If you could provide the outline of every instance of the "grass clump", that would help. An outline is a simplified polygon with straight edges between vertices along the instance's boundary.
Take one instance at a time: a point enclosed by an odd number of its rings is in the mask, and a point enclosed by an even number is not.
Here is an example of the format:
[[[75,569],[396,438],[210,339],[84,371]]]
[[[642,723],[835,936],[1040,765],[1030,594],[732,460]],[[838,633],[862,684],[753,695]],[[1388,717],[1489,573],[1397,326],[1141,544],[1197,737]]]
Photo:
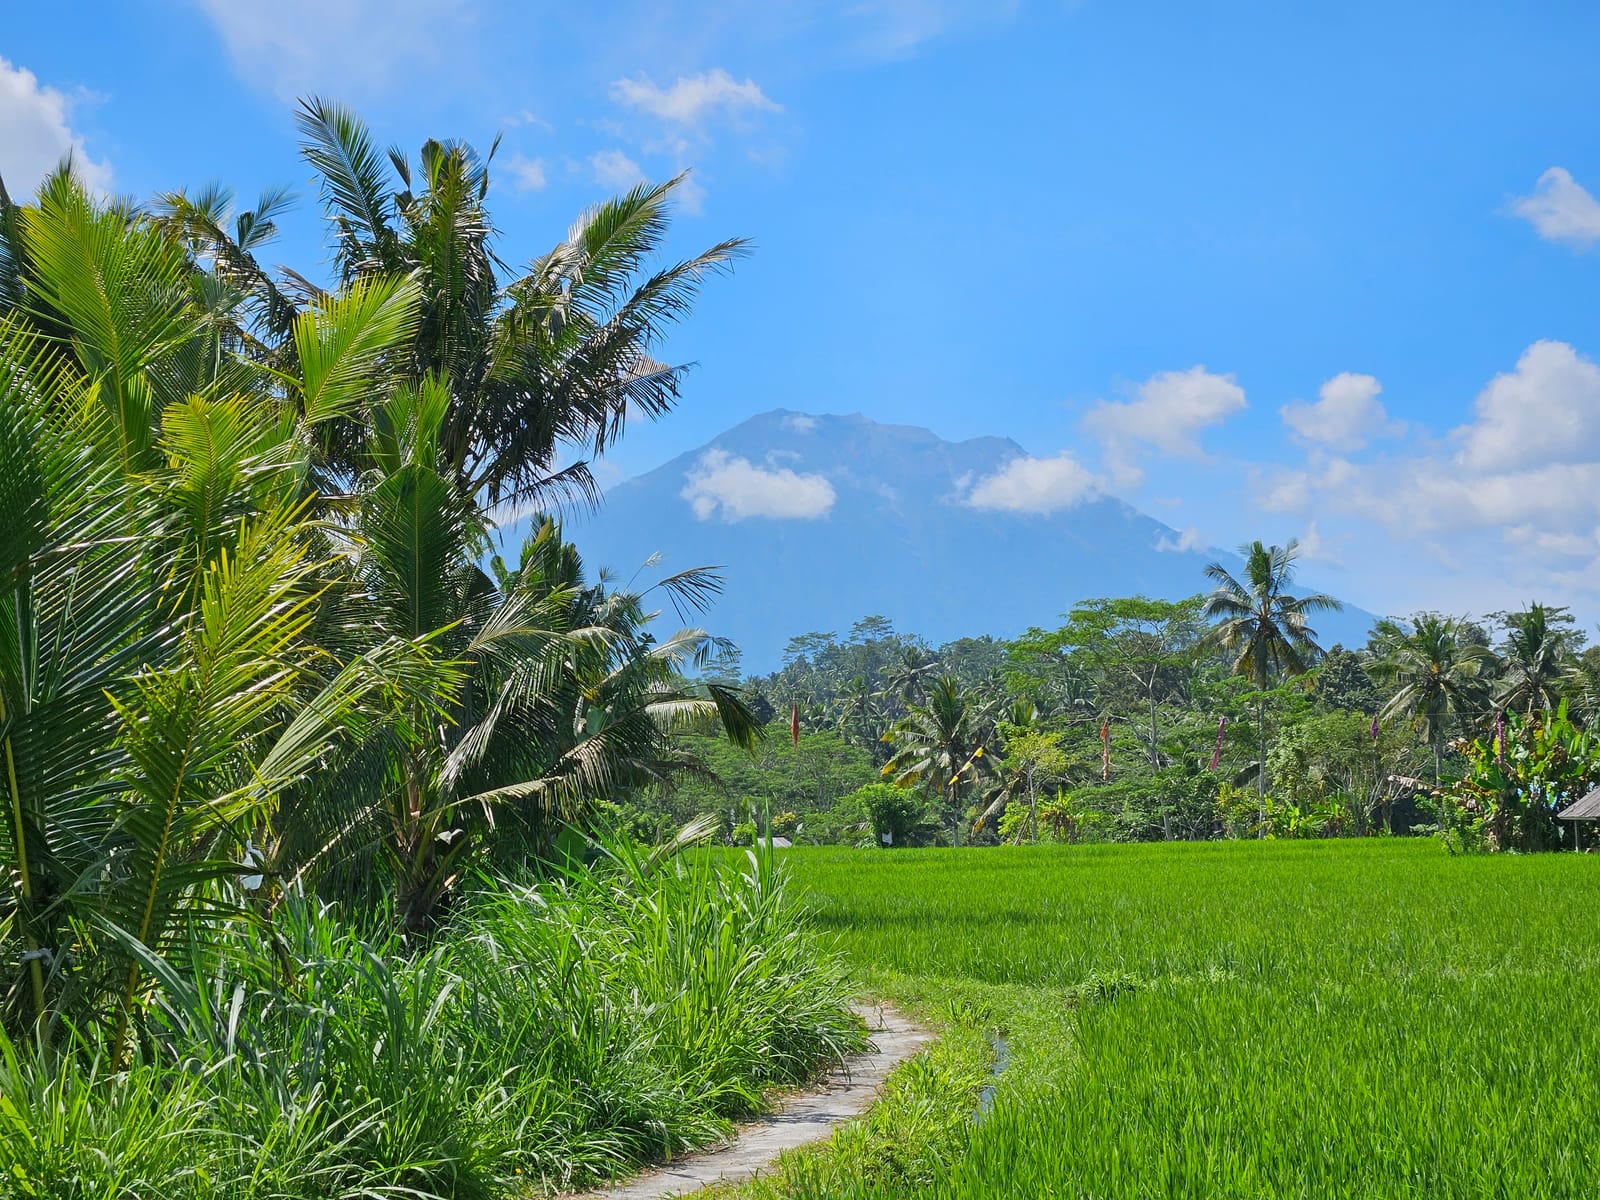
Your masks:
[[[740,864],[698,854],[662,859],[618,844],[603,862],[536,884],[482,883],[434,946],[410,949],[381,917],[362,923],[322,905],[289,904],[274,924],[271,944],[242,937],[219,956],[198,944],[184,971],[166,967],[162,1002],[136,1061],[120,1072],[88,1038],[55,1050],[0,1041],[0,1196],[92,1200],[156,1195],[175,1198],[492,1197],[541,1194],[607,1177],[715,1138],[736,1118],[760,1107],[767,1089],[797,1084],[864,1041],[838,960],[807,926],[770,852],[753,852]]]

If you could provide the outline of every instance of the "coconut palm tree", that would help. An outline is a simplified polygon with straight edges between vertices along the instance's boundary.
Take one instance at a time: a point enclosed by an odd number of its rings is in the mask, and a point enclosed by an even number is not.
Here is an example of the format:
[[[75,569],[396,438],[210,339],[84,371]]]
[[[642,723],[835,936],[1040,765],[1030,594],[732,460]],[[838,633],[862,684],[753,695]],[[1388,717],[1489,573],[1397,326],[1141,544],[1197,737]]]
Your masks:
[[[896,699],[907,708],[923,699],[928,681],[933,678],[938,668],[938,663],[930,653],[915,643],[901,645],[897,656],[886,666],[884,694]]]
[[[658,418],[676,405],[685,367],[659,363],[652,353],[669,327],[688,313],[707,276],[728,270],[747,247],[741,239],[726,240],[684,261],[654,267],[668,228],[671,202],[683,178],[638,186],[581,214],[561,243],[518,270],[507,267],[494,250],[496,230],[487,206],[493,148],[483,157],[466,143],[427,141],[415,162],[396,150],[381,154],[364,124],[342,106],[314,98],[302,101],[297,119],[333,233],[335,266],[342,285],[407,278],[419,289],[420,313],[408,345],[386,363],[394,375],[418,387],[427,377],[441,381],[449,400],[439,434],[442,470],[460,493],[520,511],[573,497],[592,503],[599,495],[586,459],[560,466],[557,459],[574,451],[598,457],[621,436],[630,414]],[[188,199],[181,192],[165,198],[164,212],[190,245],[218,265],[219,272],[249,293],[259,335],[292,323],[293,306],[317,301],[320,289],[292,271],[279,286],[260,273],[253,255],[277,206],[273,195],[246,215],[244,232],[230,231],[220,192]],[[349,485],[364,438],[359,424],[352,420],[325,425],[318,440],[332,478]],[[294,350],[288,346],[273,361],[281,367]]]
[[[1482,708],[1489,692],[1482,672],[1494,657],[1489,649],[1466,638],[1462,621],[1427,612],[1415,615],[1407,629],[1391,621],[1380,621],[1373,633],[1373,654],[1368,669],[1375,679],[1394,689],[1379,718],[1407,717],[1416,723],[1433,750],[1435,783],[1441,780],[1442,749],[1446,727],[1452,718],[1459,721]]]
[[[1507,636],[1502,647],[1502,677],[1495,694],[1495,702],[1504,709],[1514,709],[1530,715],[1537,710],[1553,711],[1559,705],[1569,673],[1571,633],[1555,619],[1560,613],[1535,602],[1527,610],[1506,616]]]
[[[959,841],[961,787],[969,774],[975,778],[983,773],[981,749],[989,732],[990,714],[986,706],[962,690],[958,682],[950,676],[940,676],[929,686],[926,703],[911,706],[909,713],[886,736],[896,749],[882,774],[891,777],[898,787],[917,782],[936,786],[947,796],[953,820],[953,840]]]
[[[350,586],[327,600],[351,652],[374,640],[423,640],[461,673],[461,685],[441,704],[435,696],[396,695],[390,723],[404,735],[377,742],[345,775],[329,774],[298,793],[286,808],[291,817],[269,850],[269,874],[292,880],[320,870],[335,849],[347,864],[381,863],[394,883],[397,911],[405,932],[424,935],[435,926],[464,872],[514,833],[535,844],[594,802],[688,766],[670,743],[673,731],[719,724],[739,744],[751,745],[756,724],[730,688],[688,685],[679,669],[705,662],[720,645],[698,628],[656,642],[642,595],[585,584],[578,556],[550,520],[535,526],[514,569],[494,575],[482,565],[488,556],[488,520],[477,504],[453,485],[442,447],[451,399],[442,381],[430,376],[418,388],[404,382],[359,421],[368,434],[352,458],[362,485],[338,519],[321,525],[332,552],[352,566]],[[720,590],[717,578],[700,569],[668,578],[660,587],[686,610],[708,603]]]
[[[21,977],[6,981],[8,1012],[43,1028],[68,1005],[75,1020],[113,1019],[112,1058],[126,1060],[150,971],[181,939],[245,915],[237,881],[249,833],[270,821],[279,795],[334,759],[341,742],[373,728],[366,703],[376,689],[436,690],[428,654],[414,645],[380,643],[345,664],[329,664],[310,633],[326,570],[306,533],[299,400],[319,387],[301,375],[276,387],[219,352],[210,293],[183,253],[142,215],[126,206],[100,206],[66,174],[49,180],[37,204],[10,213],[21,307],[0,311],[0,711],[5,821],[0,821],[0,927],[22,941]],[[349,309],[301,314],[306,341],[347,341]]]
[[[1291,538],[1287,546],[1267,546],[1258,540],[1239,549],[1246,564],[1245,580],[1239,580],[1221,563],[1210,563],[1204,572],[1217,586],[1206,596],[1201,612],[1202,619],[1217,620],[1206,640],[1231,655],[1231,673],[1248,678],[1258,691],[1258,737],[1261,741],[1261,763],[1257,773],[1259,802],[1265,815],[1265,691],[1279,674],[1299,675],[1308,670],[1322,652],[1307,618],[1314,613],[1341,610],[1341,602],[1320,592],[1297,598],[1288,591],[1293,583],[1299,543]]]

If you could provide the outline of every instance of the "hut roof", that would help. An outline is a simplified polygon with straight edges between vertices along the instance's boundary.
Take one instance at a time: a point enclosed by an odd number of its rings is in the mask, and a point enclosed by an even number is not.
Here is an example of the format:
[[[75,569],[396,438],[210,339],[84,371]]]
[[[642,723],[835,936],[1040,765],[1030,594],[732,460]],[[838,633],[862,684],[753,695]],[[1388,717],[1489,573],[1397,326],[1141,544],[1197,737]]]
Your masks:
[[[1560,820],[1591,820],[1600,819],[1600,786],[1569,806],[1558,814]]]

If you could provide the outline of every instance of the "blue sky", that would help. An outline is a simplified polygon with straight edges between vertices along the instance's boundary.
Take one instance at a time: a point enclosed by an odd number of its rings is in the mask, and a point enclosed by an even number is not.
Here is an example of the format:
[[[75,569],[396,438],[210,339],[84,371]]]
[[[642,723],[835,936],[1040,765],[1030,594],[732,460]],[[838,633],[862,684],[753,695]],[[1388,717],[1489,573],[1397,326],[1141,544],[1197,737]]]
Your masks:
[[[1300,536],[1316,581],[1377,612],[1490,611],[1535,598],[1572,604],[1589,625],[1600,618],[1600,200],[1600,7],[1589,4],[1180,4],[864,0],[558,5],[480,0],[129,0],[10,10],[0,36],[0,174],[21,193],[69,146],[98,186],[136,196],[220,179],[245,197],[286,182],[303,194],[276,256],[303,269],[321,262],[320,224],[291,126],[293,98],[313,91],[352,103],[387,141],[414,149],[428,135],[487,142],[502,133],[495,210],[511,260],[549,248],[583,206],[642,177],[695,168],[674,246],[684,252],[734,234],[755,238],[757,254],[712,288],[668,356],[698,362],[682,411],[655,428],[636,427],[606,470],[631,476],[774,406],[923,424],[948,437],[1008,434],[1038,456],[973,493],[1025,511],[1064,507],[1102,490],[1122,496],[1205,546]]]

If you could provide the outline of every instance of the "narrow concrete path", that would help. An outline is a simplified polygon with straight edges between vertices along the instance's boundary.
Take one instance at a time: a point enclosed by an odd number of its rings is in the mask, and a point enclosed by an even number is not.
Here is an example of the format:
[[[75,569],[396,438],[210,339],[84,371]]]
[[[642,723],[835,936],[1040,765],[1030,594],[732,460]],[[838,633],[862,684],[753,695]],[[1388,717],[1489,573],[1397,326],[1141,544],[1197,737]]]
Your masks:
[[[625,1184],[589,1194],[581,1200],[656,1200],[685,1195],[715,1183],[747,1181],[772,1165],[780,1152],[826,1138],[838,1125],[861,1113],[875,1100],[888,1074],[934,1038],[933,1032],[915,1024],[889,1006],[857,1008],[868,1024],[872,1047],[831,1072],[820,1089],[791,1099],[777,1112],[739,1128],[730,1144],[650,1170]]]

